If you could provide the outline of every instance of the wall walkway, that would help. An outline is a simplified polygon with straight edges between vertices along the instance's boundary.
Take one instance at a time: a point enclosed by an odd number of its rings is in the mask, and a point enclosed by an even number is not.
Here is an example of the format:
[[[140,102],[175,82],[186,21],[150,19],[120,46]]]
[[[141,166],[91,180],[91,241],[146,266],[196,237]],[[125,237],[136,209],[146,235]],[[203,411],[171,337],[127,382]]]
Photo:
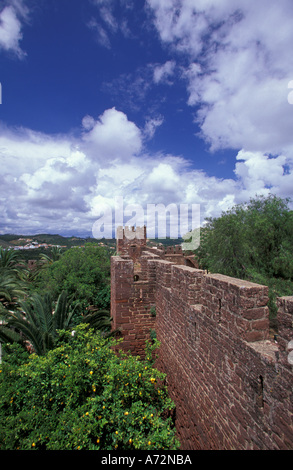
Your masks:
[[[169,392],[176,405],[176,426],[182,449],[190,450],[203,449],[272,450],[293,449],[293,366],[289,358],[289,344],[293,337],[293,297],[284,297],[278,300],[278,343],[269,335],[268,298],[268,287],[217,274],[211,275],[198,269],[176,264],[164,259],[142,244],[132,247],[132,252],[125,250],[121,256],[112,257],[111,274],[111,310],[114,328],[120,328],[124,337],[123,348],[135,354],[143,355],[146,339],[150,339],[150,331],[154,329],[161,344],[157,367],[166,373]]]

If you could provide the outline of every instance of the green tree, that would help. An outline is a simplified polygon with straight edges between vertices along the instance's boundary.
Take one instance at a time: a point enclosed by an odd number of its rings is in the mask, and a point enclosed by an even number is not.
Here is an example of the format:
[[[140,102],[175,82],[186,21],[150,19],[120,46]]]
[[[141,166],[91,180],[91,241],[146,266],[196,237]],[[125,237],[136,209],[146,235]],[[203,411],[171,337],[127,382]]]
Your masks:
[[[106,335],[110,334],[111,328],[111,324],[112,318],[111,318],[108,310],[99,310],[98,308],[92,307],[94,308],[89,308],[87,312],[82,317],[82,322],[89,325],[92,329],[98,330],[106,334]],[[113,331],[113,335],[117,333],[117,331]]]
[[[245,265],[246,261],[245,240],[243,228],[244,224],[237,208],[238,213],[228,212],[224,214],[219,218],[211,219],[207,219],[207,225],[201,231],[201,241],[200,246],[196,252],[201,267],[212,272],[217,272],[231,276],[239,277],[243,277],[247,268]]]
[[[111,335],[111,320],[109,311],[104,310],[92,309],[83,315],[81,307],[78,303],[71,304],[67,292],[63,291],[59,296],[56,303],[48,292],[42,296],[39,294],[34,294],[28,301],[19,301],[19,309],[15,311],[4,309],[0,311],[0,321],[2,318],[2,324],[0,324],[0,341],[5,342],[16,342],[22,345],[30,346],[39,355],[43,355],[56,346],[56,341],[58,338],[59,330],[67,330],[81,323],[87,324],[92,328],[100,331],[107,335]],[[112,334],[118,333],[113,330]]]
[[[61,257],[63,253],[63,252],[62,248],[57,246],[53,246],[50,251],[50,254],[43,253],[40,255],[40,259],[43,265],[51,264],[56,261],[58,261]]]
[[[41,270],[35,282],[38,291],[49,291],[55,299],[64,289],[77,301],[81,303],[84,307],[91,305],[104,309],[109,308],[110,302],[110,253],[106,248],[93,244],[87,244],[84,248],[77,247],[68,249],[61,257],[60,259],[48,265],[46,269]]]
[[[29,342],[37,354],[44,355],[49,350],[54,348],[56,340],[58,337],[58,330],[62,329],[67,330],[70,326],[77,307],[73,308],[68,302],[67,293],[63,291],[59,296],[56,304],[53,302],[50,293],[43,296],[35,293],[30,300],[19,302],[19,309],[14,311],[8,310],[1,312],[2,322],[0,326],[0,339],[5,342],[9,340],[12,342],[16,341],[21,344]],[[15,333],[17,329],[20,333]]]
[[[27,271],[20,258],[19,253],[11,249],[4,249],[0,246],[0,306],[2,311],[4,305],[7,309],[16,304],[17,300],[20,298],[24,298],[27,293],[28,286],[26,281]]]
[[[289,199],[284,200],[273,195],[261,196],[252,199],[247,203],[237,205],[217,218],[210,218],[206,220],[206,225],[201,231],[201,241],[200,246],[196,252],[200,267],[211,272],[217,272],[234,277],[245,279],[258,283],[268,285],[270,290],[270,301],[269,305],[272,316],[276,315],[275,296],[289,295],[293,289],[293,213],[289,207]]]
[[[33,269],[27,271],[27,280],[29,284],[32,291],[34,291],[36,286],[42,277],[41,273],[44,271],[56,261],[60,259],[63,253],[62,247],[53,246],[50,251],[50,253],[41,253],[36,260]]]
[[[4,269],[8,271],[13,272],[18,275],[22,274],[22,269],[25,265],[21,262],[19,252],[16,251],[8,248],[4,249],[0,246],[0,271],[4,270]]]
[[[293,279],[293,239],[292,235],[293,223],[293,214],[288,207],[288,201],[271,195],[266,198],[262,196],[251,200],[248,204],[240,204],[234,207],[229,211],[223,213],[220,217],[207,219],[207,224],[201,232],[201,243],[197,253],[201,266],[213,272],[221,272],[228,275],[245,277],[249,278],[254,270],[269,276],[279,276],[289,279]],[[281,261],[286,259],[285,266]]]
[[[10,346],[1,369],[0,378],[0,449],[71,450],[81,449],[94,450],[177,449],[179,444],[175,436],[175,430],[171,414],[174,409],[174,404],[168,396],[168,390],[163,384],[166,376],[153,367],[152,354],[158,343],[151,347],[148,343],[146,361],[119,351],[115,352],[119,346],[117,340],[106,338],[83,325],[78,325],[73,336],[70,332],[61,331],[57,347],[43,356],[19,354],[17,346]]]
[[[3,310],[3,307],[10,308],[15,305],[19,298],[23,298],[26,295],[27,291],[25,284],[14,275],[11,273],[0,270],[0,305],[2,306],[1,311]]]

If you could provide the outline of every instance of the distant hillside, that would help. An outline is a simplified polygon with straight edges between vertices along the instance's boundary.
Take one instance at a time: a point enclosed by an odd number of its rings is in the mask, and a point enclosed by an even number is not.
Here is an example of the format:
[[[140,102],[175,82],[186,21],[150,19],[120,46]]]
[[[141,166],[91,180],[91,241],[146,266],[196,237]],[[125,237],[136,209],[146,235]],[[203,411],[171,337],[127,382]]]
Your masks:
[[[0,235],[0,245],[6,248],[10,246],[21,246],[25,245],[30,242],[45,243],[49,245],[57,245],[69,248],[73,246],[81,246],[87,243],[102,243],[108,246],[115,246],[116,242],[115,240],[99,240],[92,238],[83,238],[71,236],[72,237],[65,237],[61,235],[57,234],[39,234],[29,235],[9,234]]]
[[[147,244],[151,246],[156,245],[162,244],[163,245],[166,247],[167,246],[179,245],[183,243],[184,240],[181,238],[176,239],[172,239],[168,237],[164,238],[166,239],[149,239],[147,243]]]
[[[20,245],[24,245],[30,241],[35,241],[39,243],[45,243],[55,245],[71,246],[71,241],[75,237],[67,238],[60,235],[42,234],[27,235],[9,234],[4,235],[0,235],[0,240],[8,243],[12,246]],[[78,243],[77,239],[75,239],[77,245]],[[83,241],[84,244],[84,240]]]
[[[0,246],[5,249],[8,248],[10,247],[8,246],[10,246],[8,242],[1,239],[0,240]]]
[[[65,237],[61,235],[57,234],[35,234],[31,235],[11,234],[0,235],[0,246],[6,248],[16,246],[23,246],[29,243],[33,242],[37,242],[40,244],[45,243],[49,245],[58,245],[64,247],[69,248],[73,246],[82,246],[88,243],[101,243],[109,247],[116,248],[116,240],[114,239],[107,240],[103,239],[99,240],[92,238],[82,238],[73,236],[69,237]],[[175,239],[171,239],[168,237],[165,239],[149,239],[147,243],[148,245],[152,246],[161,244],[165,246],[174,245],[178,245],[183,242],[183,238]]]

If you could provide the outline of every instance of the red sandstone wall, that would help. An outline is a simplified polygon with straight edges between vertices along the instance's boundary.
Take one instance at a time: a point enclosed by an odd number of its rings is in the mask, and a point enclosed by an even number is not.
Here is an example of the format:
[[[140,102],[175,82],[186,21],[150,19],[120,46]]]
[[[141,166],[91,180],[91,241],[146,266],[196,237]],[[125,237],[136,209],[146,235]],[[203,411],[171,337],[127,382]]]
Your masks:
[[[155,328],[155,318],[152,313],[151,308],[155,305],[153,288],[153,284],[146,276],[147,272],[146,259],[141,258],[140,263],[136,263],[130,258],[124,259],[120,257],[111,257],[111,315],[113,319],[113,329],[120,329],[124,339],[123,344],[123,349],[129,351],[133,354],[144,355],[145,345],[146,339],[150,339],[150,330]]]
[[[176,404],[176,425],[182,449],[293,449],[293,366],[289,364],[287,345],[293,337],[293,297],[279,299],[279,345],[268,339],[268,310],[266,306],[268,291],[266,287],[219,275],[206,275],[203,271],[183,266],[178,266],[146,252],[138,259],[112,257],[112,313],[115,328],[120,327],[125,336],[124,348],[141,355],[151,328],[155,328],[161,344],[159,360],[157,366],[167,373],[169,391]],[[151,317],[150,310],[151,305],[156,305],[156,317]],[[135,283],[133,276],[136,272],[139,277]]]
[[[267,305],[268,301],[268,287],[218,274],[208,275],[203,277],[202,294],[202,302],[205,307],[205,312],[230,335],[235,335],[247,341],[257,341],[267,339],[269,331],[269,313]]]

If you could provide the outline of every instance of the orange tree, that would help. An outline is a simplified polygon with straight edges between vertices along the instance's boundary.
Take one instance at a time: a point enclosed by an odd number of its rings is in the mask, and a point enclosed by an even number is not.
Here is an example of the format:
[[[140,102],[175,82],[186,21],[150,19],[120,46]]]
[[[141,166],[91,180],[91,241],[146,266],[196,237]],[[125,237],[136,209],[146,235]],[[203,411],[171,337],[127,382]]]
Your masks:
[[[19,345],[10,345],[0,366],[0,423],[0,449],[72,450],[77,449],[96,450],[179,449],[171,414],[174,406],[163,383],[165,375],[153,367],[153,349],[159,345],[147,343],[145,360],[121,352],[115,353],[120,340],[104,337],[99,333],[95,333],[85,325],[78,325],[74,333],[62,331],[56,347],[43,356],[33,354],[29,355],[21,350]]]

